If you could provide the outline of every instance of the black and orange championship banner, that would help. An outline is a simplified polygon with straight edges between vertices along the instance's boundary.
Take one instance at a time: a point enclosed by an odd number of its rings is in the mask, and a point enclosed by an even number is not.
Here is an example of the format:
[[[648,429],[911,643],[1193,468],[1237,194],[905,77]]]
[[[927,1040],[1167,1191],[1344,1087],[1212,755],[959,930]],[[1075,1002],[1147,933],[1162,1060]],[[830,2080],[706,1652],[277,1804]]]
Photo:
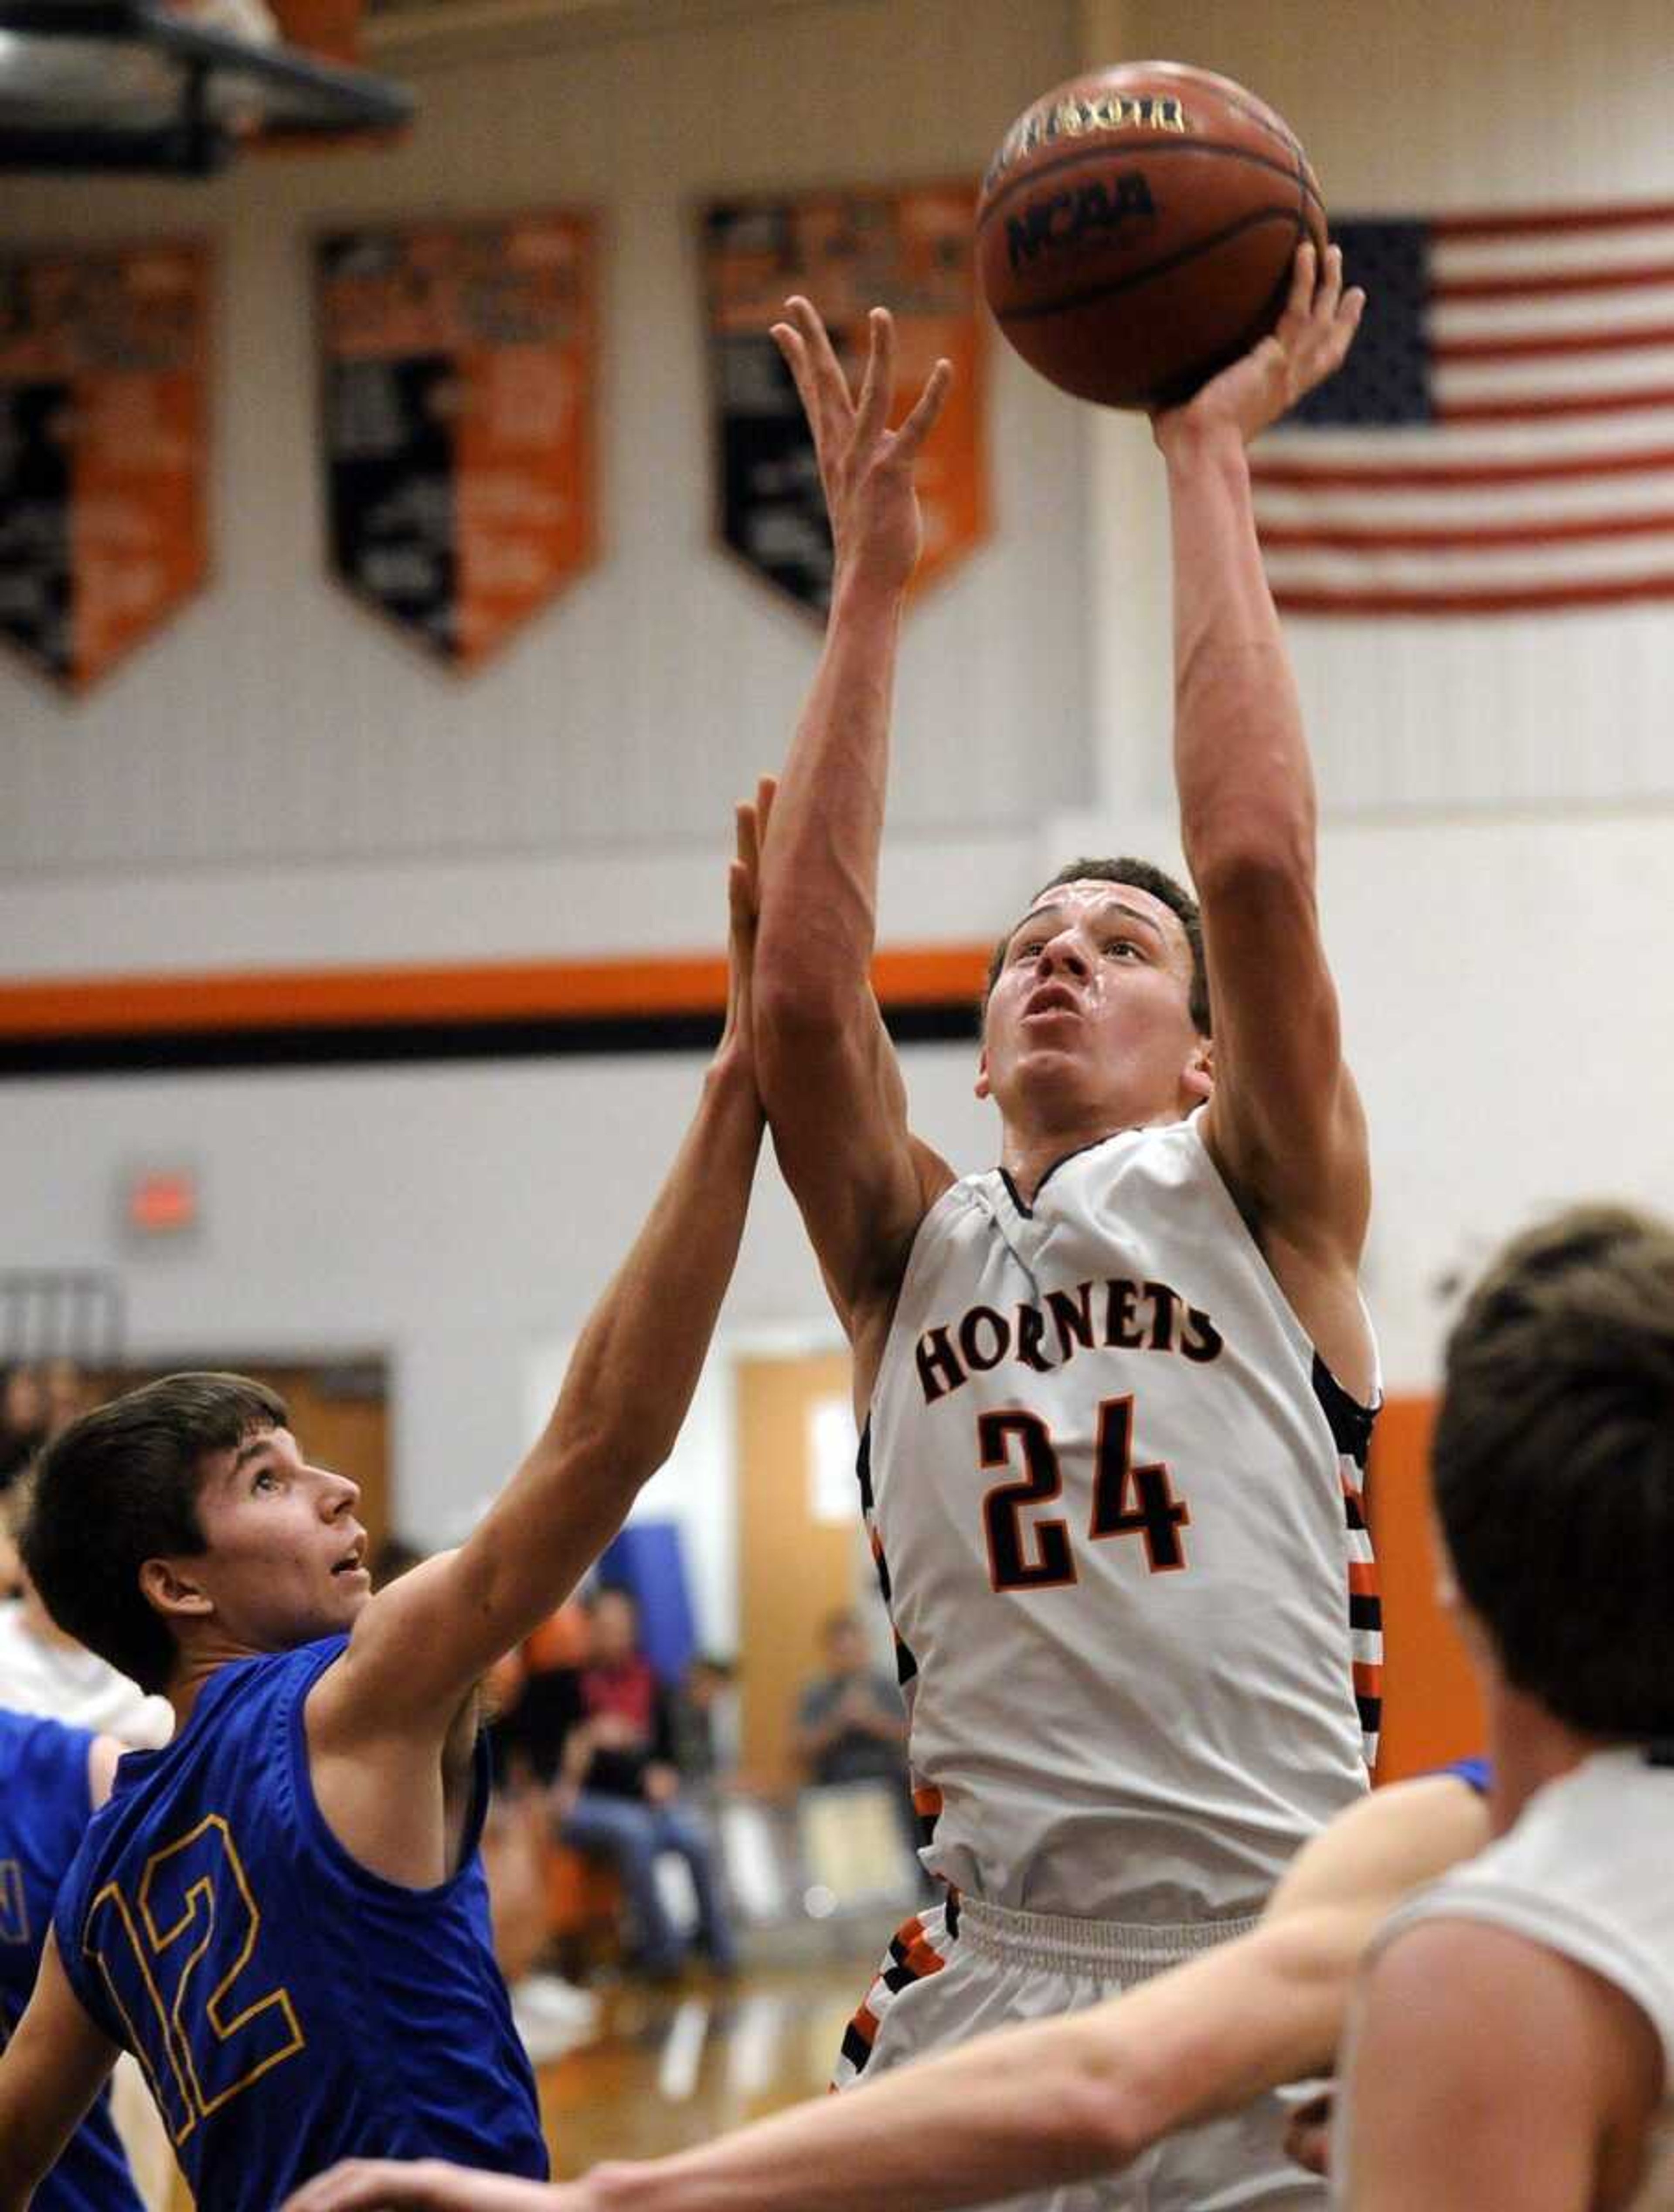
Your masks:
[[[359,229],[321,238],[317,256],[331,544],[334,571],[354,592],[458,668],[478,664],[590,564],[595,551],[596,240],[593,218],[583,212],[551,212],[485,221]]]
[[[0,641],[70,690],[84,689],[167,621],[199,587],[207,572],[208,251],[195,241],[8,253],[0,258]]]
[[[974,285],[972,240],[974,182],[725,199],[703,209],[702,236],[721,533],[725,545],[767,580],[816,615],[830,602],[832,548],[812,442],[792,379],[768,332],[792,292],[805,295],[823,315],[855,386],[864,362],[868,309],[886,305],[896,317],[898,386],[892,421],[900,420],[940,356],[956,369],[954,387],[918,469],[926,542],[915,588],[947,573],[987,537],[990,519],[985,448],[984,335]]]

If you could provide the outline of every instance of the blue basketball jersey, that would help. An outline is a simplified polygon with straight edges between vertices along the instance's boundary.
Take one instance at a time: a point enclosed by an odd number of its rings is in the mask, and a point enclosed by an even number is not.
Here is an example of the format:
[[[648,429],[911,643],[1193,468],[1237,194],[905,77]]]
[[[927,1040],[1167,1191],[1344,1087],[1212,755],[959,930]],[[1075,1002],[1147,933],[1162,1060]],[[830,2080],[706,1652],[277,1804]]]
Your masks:
[[[60,1896],[56,1923],[59,1949],[76,1995],[104,2031],[137,2053],[198,2201],[221,2212],[268,2212],[299,2184],[344,2156],[438,2157],[508,2174],[544,2180],[549,2172],[533,2079],[491,1948],[486,1887],[478,1851],[488,1792],[486,1747],[478,1742],[475,1795],[460,1868],[439,1887],[413,1891],[359,1866],[327,1828],[313,1792],[304,1730],[304,1700],[348,1640],[338,1637],[222,1667],[204,1688],[186,1727],[167,1747],[125,1758],[110,1804],[96,1817]]]
[[[82,1842],[92,1813],[88,1776],[92,1735],[45,1719],[0,1711],[0,2046],[16,2027],[29,2001],[60,1886]],[[36,2212],[143,2212],[110,2117],[107,2091],[93,2109],[32,2201]]]

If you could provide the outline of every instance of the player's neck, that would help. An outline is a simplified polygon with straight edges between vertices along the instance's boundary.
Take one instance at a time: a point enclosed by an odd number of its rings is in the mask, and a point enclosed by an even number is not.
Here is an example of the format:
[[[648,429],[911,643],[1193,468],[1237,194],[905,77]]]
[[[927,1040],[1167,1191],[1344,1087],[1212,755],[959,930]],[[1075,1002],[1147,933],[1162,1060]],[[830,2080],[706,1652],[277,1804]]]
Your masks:
[[[222,1667],[234,1662],[264,1655],[228,1638],[215,1620],[204,1623],[199,1632],[180,1644],[174,1672],[164,1692],[174,1711],[176,1737],[184,1729],[204,1688]]]
[[[1483,1684],[1493,1777],[1488,1808],[1495,1836],[1507,1832],[1537,1792],[1607,1746],[1605,1740],[1574,1729],[1534,1700],[1500,1679],[1488,1679]]]
[[[1041,1183],[1052,1169],[1066,1158],[1124,1129],[1166,1125],[1184,1117],[1183,1110],[1172,1106],[1147,1114],[1105,1103],[1075,1111],[1033,1115],[1026,1119],[1007,1119],[1003,1129],[1001,1165],[1025,1204],[1032,1204]]]

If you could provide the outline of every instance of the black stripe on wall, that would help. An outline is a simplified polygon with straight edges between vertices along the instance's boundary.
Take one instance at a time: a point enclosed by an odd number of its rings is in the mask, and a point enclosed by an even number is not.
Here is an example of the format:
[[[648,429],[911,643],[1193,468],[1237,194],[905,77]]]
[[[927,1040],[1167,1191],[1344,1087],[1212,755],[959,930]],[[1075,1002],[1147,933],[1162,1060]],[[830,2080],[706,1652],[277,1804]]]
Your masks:
[[[723,1021],[720,1012],[671,1012],[660,1014],[414,1023],[322,1024],[272,1028],[0,1037],[0,1079],[147,1074],[655,1054],[708,1053],[718,1042]],[[968,1000],[884,1009],[886,1026],[897,1044],[977,1042],[979,1013]]]

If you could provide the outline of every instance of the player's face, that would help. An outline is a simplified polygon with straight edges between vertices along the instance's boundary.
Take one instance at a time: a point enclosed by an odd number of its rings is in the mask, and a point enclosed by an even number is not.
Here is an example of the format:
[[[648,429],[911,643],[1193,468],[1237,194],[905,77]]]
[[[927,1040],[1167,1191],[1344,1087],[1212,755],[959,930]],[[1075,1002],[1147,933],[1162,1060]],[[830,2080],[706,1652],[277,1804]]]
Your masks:
[[[350,1628],[370,1593],[370,1577],[364,1565],[368,1538],[354,1516],[360,1492],[355,1482],[305,1462],[294,1436],[285,1428],[253,1433],[234,1450],[215,1455],[207,1468],[198,1498],[198,1518],[208,1547],[204,1556],[180,1565],[210,1597],[222,1629],[239,1646],[256,1651],[280,1650]]]
[[[1141,1123],[1182,1114],[1208,1091],[1206,1047],[1190,1018],[1191,951],[1179,918],[1164,902],[1135,886],[1090,880],[1055,886],[1042,895],[1011,935],[987,1008],[979,1095],[993,1095],[1007,1119],[1042,1109],[1108,1115],[1113,1124]]]

